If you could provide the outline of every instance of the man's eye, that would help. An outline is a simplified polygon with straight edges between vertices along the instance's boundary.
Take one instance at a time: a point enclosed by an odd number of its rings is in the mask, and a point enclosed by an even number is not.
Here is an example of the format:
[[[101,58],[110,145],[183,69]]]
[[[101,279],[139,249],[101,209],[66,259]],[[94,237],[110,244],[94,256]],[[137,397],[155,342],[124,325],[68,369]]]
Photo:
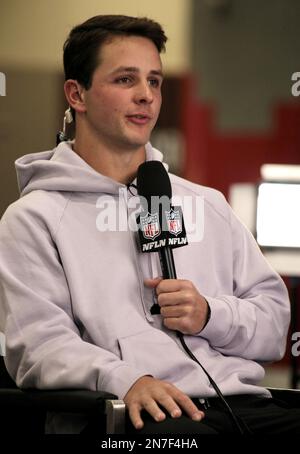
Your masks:
[[[117,83],[122,84],[127,84],[131,82],[131,79],[129,77],[125,76],[121,77],[116,80]]]
[[[159,87],[159,80],[155,79],[150,79],[149,81],[149,85],[150,85],[154,87]]]

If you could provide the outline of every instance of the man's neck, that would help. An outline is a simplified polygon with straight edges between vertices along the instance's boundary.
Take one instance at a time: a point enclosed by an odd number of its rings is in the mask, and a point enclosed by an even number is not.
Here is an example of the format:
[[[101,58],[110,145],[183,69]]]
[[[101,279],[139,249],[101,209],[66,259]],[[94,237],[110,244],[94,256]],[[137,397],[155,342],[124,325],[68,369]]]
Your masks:
[[[124,149],[109,147],[97,142],[81,136],[76,136],[73,147],[74,151],[96,171],[114,180],[123,184],[129,184],[136,176],[138,166],[145,161],[146,155],[144,146],[134,149]]]

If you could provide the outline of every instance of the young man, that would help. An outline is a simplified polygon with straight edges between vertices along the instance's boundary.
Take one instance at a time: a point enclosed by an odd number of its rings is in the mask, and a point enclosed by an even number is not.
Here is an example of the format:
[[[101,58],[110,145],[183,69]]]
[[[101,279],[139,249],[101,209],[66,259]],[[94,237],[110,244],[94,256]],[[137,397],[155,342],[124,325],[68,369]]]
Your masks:
[[[170,174],[174,196],[204,198],[204,237],[174,252],[179,279],[162,279],[157,253],[142,254],[135,241],[136,233],[129,228],[101,230],[97,219],[102,202],[108,198],[123,219],[129,219],[131,192],[127,186],[135,180],[138,166],[146,160],[162,160],[162,154],[150,146],[149,139],[159,114],[161,103],[162,68],[160,53],[164,48],[166,37],[160,25],[148,19],[119,16],[97,16],[74,28],[64,46],[65,94],[76,121],[75,140],[61,143],[53,150],[22,157],[16,161],[21,198],[9,207],[2,219],[0,232],[1,326],[6,335],[6,366],[17,385],[23,388],[34,387],[41,389],[78,388],[109,391],[125,399],[132,427],[145,432],[204,433],[234,432],[236,428],[201,367],[185,354],[175,332],[182,332],[189,348],[213,378],[243,426],[254,432],[300,431],[300,410],[289,411],[274,401],[267,390],[257,385],[265,374],[260,362],[279,360],[284,353],[289,319],[289,304],[287,292],[280,278],[266,263],[251,235],[237,220],[221,194],[214,190],[196,185]],[[151,315],[154,289],[161,309],[161,314]],[[212,398],[208,410],[198,398]]]

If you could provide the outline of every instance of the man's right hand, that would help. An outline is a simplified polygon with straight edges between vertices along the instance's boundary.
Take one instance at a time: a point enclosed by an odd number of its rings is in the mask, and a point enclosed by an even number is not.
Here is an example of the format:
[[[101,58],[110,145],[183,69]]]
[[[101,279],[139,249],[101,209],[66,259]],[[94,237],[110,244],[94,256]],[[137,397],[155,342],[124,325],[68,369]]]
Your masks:
[[[141,429],[144,424],[140,414],[143,409],[147,411],[157,422],[162,421],[166,418],[166,413],[159,407],[163,407],[173,418],[177,418],[181,416],[183,410],[193,421],[199,421],[204,418],[204,413],[198,409],[189,397],[173,385],[167,382],[156,379],[150,376],[143,376],[135,382],[124,397],[124,401],[128,409],[130,418],[132,423],[136,429]]]

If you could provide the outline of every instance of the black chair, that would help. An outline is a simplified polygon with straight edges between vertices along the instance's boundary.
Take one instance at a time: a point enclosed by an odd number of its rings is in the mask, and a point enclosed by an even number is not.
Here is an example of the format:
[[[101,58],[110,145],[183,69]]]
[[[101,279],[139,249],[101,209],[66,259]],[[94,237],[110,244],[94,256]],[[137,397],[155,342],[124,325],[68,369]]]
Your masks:
[[[0,356],[0,412],[1,422],[0,427],[1,435],[12,431],[16,434],[22,433],[29,435],[42,435],[44,432],[47,412],[83,414],[91,421],[99,423],[99,433],[110,434],[122,434],[125,430],[125,405],[123,401],[118,399],[112,394],[100,391],[78,390],[23,390],[19,389],[9,375],[6,369],[3,356]]]
[[[85,414],[88,420],[92,421],[98,425],[99,420],[99,434],[125,434],[125,413],[126,409],[123,401],[116,399],[116,396],[108,393],[99,391],[77,390],[22,390],[18,388],[7,372],[4,362],[3,356],[0,356],[0,415],[4,415],[4,419],[0,426],[1,434],[11,432],[17,435],[21,433],[28,435],[41,435],[44,433],[46,417],[47,412]],[[278,399],[291,406],[300,407],[300,390],[290,389],[268,388],[274,398]]]

